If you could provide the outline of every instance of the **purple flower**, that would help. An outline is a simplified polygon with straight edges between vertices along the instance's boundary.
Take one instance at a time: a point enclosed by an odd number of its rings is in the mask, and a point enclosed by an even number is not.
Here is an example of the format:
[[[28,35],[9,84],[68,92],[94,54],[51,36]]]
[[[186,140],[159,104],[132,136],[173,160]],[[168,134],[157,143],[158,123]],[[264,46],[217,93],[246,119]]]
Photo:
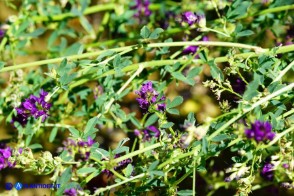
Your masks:
[[[272,181],[274,177],[274,170],[273,172],[274,165],[270,163],[266,163],[263,167],[260,174],[262,177],[269,181]]]
[[[290,168],[289,167],[289,164],[285,163],[281,165],[283,166],[282,167],[286,169]]]
[[[154,90],[152,86],[152,82],[150,81],[147,82],[142,85],[142,86],[140,90],[135,92],[138,96],[139,94],[139,98],[136,99],[138,102],[141,109],[143,109],[143,112],[146,113],[149,109],[151,105],[157,105],[157,110],[163,112],[165,111],[165,103],[161,103],[164,101],[165,101],[165,97],[163,95],[158,102],[161,102],[157,104],[157,101],[156,101],[159,94],[159,93]]]
[[[72,188],[68,189],[66,189],[63,194],[63,195],[68,196],[77,196],[78,195],[76,189]]]
[[[206,20],[205,15],[200,13],[196,14],[190,11],[188,11],[182,14],[182,22],[188,23],[189,26],[191,26],[196,23],[197,23],[199,27],[206,27]]]
[[[246,128],[245,133],[248,139],[249,138],[254,138],[258,142],[266,140],[273,140],[274,136],[275,138],[275,134],[276,133],[272,132],[272,127],[270,123],[268,122],[262,122],[258,120],[256,120],[255,123],[251,124],[251,129],[247,129]]]
[[[5,35],[5,30],[4,30],[0,28],[0,42],[1,40]]]
[[[78,152],[79,157],[83,160],[85,161],[89,159],[90,155],[90,147],[96,142],[90,137],[88,137],[87,141],[76,141],[72,139],[68,138],[64,141],[63,142],[64,147],[63,148],[59,148],[58,151],[60,152],[64,150],[66,150],[70,153],[68,154],[75,154],[72,152]]]
[[[192,55],[196,53],[199,47],[197,46],[189,46],[185,48],[182,53],[185,55],[192,54]],[[202,41],[208,41],[209,40],[207,36],[204,36],[202,39]],[[195,58],[197,58],[200,56],[196,55]]]
[[[22,102],[20,106],[16,108],[17,114],[16,116],[13,116],[11,123],[18,122],[23,126],[25,126],[27,124],[28,120],[31,116],[37,119],[40,117],[42,117],[42,122],[44,122],[49,115],[48,112],[52,105],[49,103],[45,101],[45,99],[48,94],[47,92],[42,89],[41,89],[39,97],[37,97],[34,95],[30,95],[30,97],[24,100],[26,101]]]
[[[152,13],[150,9],[149,10],[150,1],[148,0],[135,0],[135,5],[130,8],[137,11],[136,12],[134,15],[134,17],[138,18],[140,21],[141,23],[142,18],[140,17],[149,17],[151,14]]]
[[[195,54],[197,52],[198,48],[198,46],[189,46],[183,50],[183,54],[187,54],[185,55],[191,54]]]
[[[143,133],[140,132],[139,130],[135,130],[135,134],[136,136],[140,136],[142,133],[144,136],[143,139],[143,141],[149,141],[152,137],[159,138],[160,134],[160,130],[159,130],[154,126],[149,126],[144,130],[142,131]]]
[[[182,16],[182,21],[188,23],[190,26],[194,24],[195,22],[196,24],[197,19],[197,15],[194,13],[190,11],[183,13]]]
[[[238,77],[232,85],[233,90],[238,93],[242,95],[245,91],[246,87],[246,83],[241,79],[239,78]]]
[[[0,149],[0,171],[5,168],[9,167],[13,167],[14,165],[15,164],[10,162],[7,160],[11,157],[12,153],[12,149],[11,148],[6,146],[6,144],[2,143],[1,142]]]

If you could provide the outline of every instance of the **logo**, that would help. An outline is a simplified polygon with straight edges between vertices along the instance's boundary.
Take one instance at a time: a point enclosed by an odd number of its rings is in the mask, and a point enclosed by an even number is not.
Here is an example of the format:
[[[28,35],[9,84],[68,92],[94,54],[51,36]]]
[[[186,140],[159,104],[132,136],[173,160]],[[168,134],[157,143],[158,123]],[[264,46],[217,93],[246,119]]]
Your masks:
[[[18,190],[21,190],[23,186],[22,183],[18,182],[15,184],[15,188]]]
[[[11,183],[5,183],[5,189],[8,190],[12,190],[13,186],[13,184]]]

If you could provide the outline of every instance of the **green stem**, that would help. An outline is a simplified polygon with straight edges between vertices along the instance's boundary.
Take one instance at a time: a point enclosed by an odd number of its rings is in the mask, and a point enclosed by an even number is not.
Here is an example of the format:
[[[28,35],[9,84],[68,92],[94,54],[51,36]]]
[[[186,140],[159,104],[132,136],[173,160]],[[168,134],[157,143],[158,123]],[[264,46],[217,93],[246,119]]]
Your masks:
[[[232,47],[241,48],[255,50],[259,52],[267,52],[268,50],[269,49],[264,49],[260,47],[249,45],[237,43],[229,42],[224,42],[202,41],[186,41],[184,42],[180,42],[158,43],[151,43],[146,45],[146,48],[168,47],[187,46],[193,45],[200,46],[213,46]],[[47,64],[51,64],[61,62],[65,57],[61,57],[52,59],[45,60],[32,62],[6,67],[0,70],[0,74],[2,72],[12,71],[12,70],[24,68],[36,66]],[[77,55],[65,56],[69,60],[75,60],[79,59],[88,58],[99,55],[105,51],[97,51],[95,52],[91,52]],[[130,46],[123,47],[112,49],[108,49],[116,52],[120,52],[131,49],[131,48],[135,49],[139,47],[136,45],[132,45]],[[290,46],[286,46],[279,48],[277,52],[278,54],[280,49],[283,49]],[[294,50],[294,45],[289,45],[292,46],[289,51]],[[257,53],[252,53],[255,54]]]
[[[59,21],[63,20],[67,18],[78,17],[78,15],[74,15],[73,13],[69,12],[70,13],[58,14],[60,15],[46,16],[35,16],[32,18],[35,22],[52,21]],[[104,11],[111,10],[115,9],[116,4],[110,3],[112,4],[102,4],[94,6],[93,6],[86,8],[84,12],[83,11],[83,15],[87,15],[95,13]]]
[[[113,169],[109,169],[113,174],[123,180],[127,180],[129,179],[125,177],[117,172]]]
[[[104,188],[100,188],[95,191],[93,195],[94,196],[101,194],[99,193],[103,193],[103,192],[119,186],[132,181],[137,179],[142,178],[148,175],[144,173],[143,173],[141,174],[140,174],[136,176],[135,176],[132,178],[130,178],[121,182],[108,186]]]
[[[206,27],[200,30],[204,32],[210,32],[208,31],[213,32],[214,32],[218,34],[222,35],[226,37],[230,37],[231,36],[220,31]]]
[[[157,143],[152,145],[151,145],[143,149],[138,150],[125,155],[117,158],[113,160],[114,162],[118,163],[129,158],[131,158],[139,154],[152,150],[159,147],[163,146],[163,144],[161,143]]]
[[[281,133],[278,133],[271,142],[266,145],[263,145],[261,148],[265,149],[271,146],[277,142],[280,138],[289,133],[292,131],[294,131],[294,124],[293,126],[287,129]]]
[[[46,127],[56,127],[65,128],[69,128],[74,127],[70,125],[58,124],[49,123],[45,123],[41,126]]]
[[[292,61],[285,69],[280,72],[278,76],[274,79],[272,83],[276,82],[281,80],[284,75],[294,66],[294,61]]]
[[[291,111],[286,112],[278,117],[277,120],[279,120],[288,116],[294,113],[294,109],[289,110]]]
[[[213,133],[208,137],[208,140],[210,140],[216,136],[221,132],[225,130],[227,128],[233,123],[247,113],[251,111],[257,107],[258,106],[259,106],[273,98],[282,94],[290,90],[294,87],[294,83],[292,83],[288,85],[261,99],[253,104],[250,108],[246,109],[244,109],[243,113],[240,113],[236,116],[230,120]]]
[[[12,66],[6,67],[0,70],[0,73],[14,70],[19,69],[31,67],[48,64],[52,64],[61,62],[64,58],[67,58],[67,60],[74,60],[88,58],[100,55],[101,53],[105,52],[103,49],[102,51],[90,52],[82,54],[76,55],[67,56],[56,58],[44,60],[27,63],[20,64]],[[109,50],[116,52],[120,52],[130,48],[134,46],[128,46],[127,47],[123,47],[112,49]]]
[[[288,5],[277,7],[266,9],[255,14],[256,15],[265,15],[265,14],[278,12],[285,11],[292,9],[294,9],[294,5],[292,4],[293,5]]]
[[[179,184],[184,180],[193,172],[194,168],[192,168],[180,178],[171,185],[174,186],[175,186]]]

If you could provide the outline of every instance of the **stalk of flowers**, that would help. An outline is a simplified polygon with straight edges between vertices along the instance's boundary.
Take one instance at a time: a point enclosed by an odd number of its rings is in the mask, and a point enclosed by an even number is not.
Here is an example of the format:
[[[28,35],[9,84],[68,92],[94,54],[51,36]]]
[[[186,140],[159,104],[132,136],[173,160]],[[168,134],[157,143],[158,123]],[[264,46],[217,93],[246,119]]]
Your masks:
[[[151,112],[155,110],[162,112],[164,112],[166,108],[166,104],[164,103],[165,99],[165,96],[163,96],[159,98],[159,94],[154,88],[153,90],[153,85],[151,81],[147,81],[146,83],[142,84],[142,86],[140,90],[135,92],[138,96],[139,94],[139,98],[135,99],[138,101],[140,107],[143,111],[143,113]]]
[[[45,100],[45,99],[48,94],[48,92],[47,92],[42,89],[41,90],[39,96],[39,97],[32,95],[23,102],[21,104],[19,107],[15,108],[17,112],[16,116],[13,116],[12,119],[11,123],[14,124],[14,122],[17,122],[24,126],[26,125],[30,117],[34,117],[36,119],[42,117],[42,122],[44,122],[49,116],[49,109],[50,109],[52,105]]]

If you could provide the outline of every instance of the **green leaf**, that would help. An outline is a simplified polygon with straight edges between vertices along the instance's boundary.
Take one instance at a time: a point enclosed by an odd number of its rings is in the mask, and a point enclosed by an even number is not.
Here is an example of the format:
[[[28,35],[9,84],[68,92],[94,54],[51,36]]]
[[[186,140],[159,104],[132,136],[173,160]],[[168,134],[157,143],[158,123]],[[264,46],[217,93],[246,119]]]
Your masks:
[[[35,38],[43,34],[46,30],[45,28],[39,28],[37,29],[31,33],[27,35],[29,35],[31,37]]]
[[[133,124],[139,129],[142,129],[142,127],[140,123],[137,119],[136,117],[132,116],[131,115],[130,119]]]
[[[161,124],[161,128],[165,128],[166,129],[171,127],[175,124],[172,122],[168,122],[166,123],[162,125]]]
[[[245,30],[243,31],[242,31],[236,34],[236,37],[241,37],[248,36],[254,34],[254,32],[250,30]]]
[[[67,48],[64,52],[64,56],[68,56],[78,54],[82,54],[84,49],[84,46],[82,44],[78,43],[75,43],[73,44]]]
[[[207,154],[208,150],[208,142],[205,136],[202,140],[202,153]]]
[[[163,32],[165,31],[161,28],[157,28],[150,34],[149,39],[157,39],[162,32]]]
[[[188,72],[187,77],[188,78],[193,78],[198,75],[199,75],[199,74],[202,70],[203,67],[196,67],[192,69]]]
[[[63,184],[61,185],[65,184],[64,185],[69,181],[70,181],[72,173],[71,168],[72,167],[69,167],[67,168],[63,171],[61,176],[57,179],[57,184]]]
[[[212,140],[210,141],[217,142],[223,141],[230,138],[230,136],[226,134],[222,134],[218,135],[216,137],[212,138]]]
[[[83,135],[84,133],[83,137],[86,138],[92,134],[93,133],[97,131],[97,129],[95,127],[98,121],[98,118],[96,117],[91,118],[89,121],[88,121],[85,129]]]
[[[86,168],[81,168],[77,170],[77,174],[80,175],[91,173],[97,170],[96,168],[92,167],[84,167]]]
[[[133,171],[133,167],[132,164],[127,164],[129,165],[125,168],[124,172],[126,177],[130,177]]]
[[[51,144],[54,140],[56,136],[58,131],[58,127],[54,127],[51,132],[49,137],[49,141]]]
[[[249,1],[238,0],[236,1],[235,1],[229,9],[226,15],[227,18],[230,19],[237,19],[242,17],[246,15],[248,9],[251,4],[251,2]]]
[[[145,26],[141,29],[140,34],[143,39],[145,39],[149,38],[151,32],[150,31],[148,27],[146,26]]]
[[[79,131],[73,127],[70,127],[68,128],[73,137],[76,138],[80,137],[80,131]]]
[[[41,144],[33,144],[29,146],[28,147],[28,148],[35,149],[42,149],[43,148]]]
[[[0,71],[3,67],[4,69],[4,67],[6,63],[1,61],[0,62]]]
[[[177,72],[172,72],[171,75],[176,79],[184,82],[191,85],[194,85],[194,81],[191,81],[182,74],[183,73]]]
[[[261,82],[262,76],[256,73],[254,73],[254,80],[247,85],[246,90],[243,95],[243,99],[247,101],[249,101],[254,97],[258,95],[258,88]]]
[[[215,60],[210,60],[208,63],[208,64],[210,67],[210,72],[212,76],[215,80],[219,80],[223,81],[224,80],[224,76],[222,72],[217,66],[214,61]]]
[[[116,53],[115,52],[111,50],[108,50],[104,52],[99,55],[96,59],[98,61],[100,61],[104,58],[112,55]]]
[[[209,61],[208,60],[207,55],[205,51],[206,50],[201,50],[199,53],[199,55],[200,59],[204,61],[205,62]]]
[[[183,98],[181,96],[177,96],[177,97],[172,100],[174,101],[171,101],[171,102],[167,104],[167,108],[173,108],[183,103]]]
[[[146,121],[144,125],[144,127],[147,127],[155,123],[156,121],[157,123],[158,117],[156,113],[155,113],[151,115]]]
[[[193,191],[191,190],[181,190],[177,192],[177,195],[182,196],[189,196],[193,195]]]
[[[174,108],[170,109],[169,107],[167,110],[168,113],[176,115],[179,115],[179,110]]]

